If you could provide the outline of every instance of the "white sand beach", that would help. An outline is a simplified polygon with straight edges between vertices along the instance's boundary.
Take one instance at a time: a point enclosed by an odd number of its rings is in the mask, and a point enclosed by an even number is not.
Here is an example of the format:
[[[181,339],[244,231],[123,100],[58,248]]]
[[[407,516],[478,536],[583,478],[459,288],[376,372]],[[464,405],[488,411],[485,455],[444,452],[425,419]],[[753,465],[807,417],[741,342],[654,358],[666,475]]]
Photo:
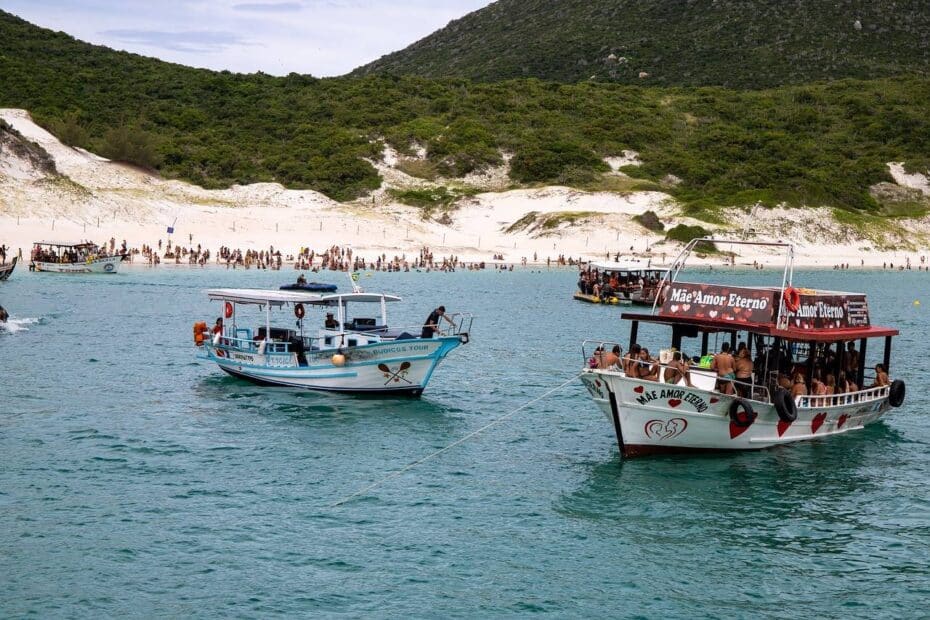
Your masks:
[[[375,163],[384,178],[384,186],[367,199],[342,204],[314,191],[288,190],[277,184],[265,183],[211,191],[183,182],[167,180],[65,145],[33,122],[27,111],[2,108],[0,117],[53,156],[60,176],[48,176],[9,149],[0,150],[0,242],[27,256],[34,241],[126,240],[131,248],[168,239],[167,228],[173,226],[172,244],[216,249],[221,246],[264,251],[270,247],[294,254],[301,246],[321,250],[334,245],[349,246],[361,257],[415,255],[426,245],[436,257],[453,255],[472,263],[503,254],[505,262],[545,262],[560,256],[601,260],[607,255],[648,255],[656,262],[670,261],[681,247],[638,225],[632,218],[652,209],[668,228],[679,223],[709,225],[681,216],[674,198],[662,192],[584,192],[564,187],[507,189],[505,168],[457,181],[488,190],[461,199],[441,222],[423,218],[421,210],[398,203],[387,193],[388,188],[430,185],[397,170],[397,153],[386,152],[383,160]],[[719,238],[794,241],[798,265],[829,266],[841,263],[879,267],[884,263],[902,264],[909,258],[915,266],[930,247],[930,218],[894,221],[882,230],[864,231],[836,222],[830,209],[756,209],[750,213],[734,209],[726,215],[732,225],[714,231]],[[723,244],[720,249],[737,252],[736,264],[774,264],[776,252]],[[926,175],[907,174],[900,163],[888,165],[898,185],[930,195]],[[609,162],[613,168],[636,162],[636,154],[629,151]],[[706,261],[722,263],[727,258],[712,255]]]

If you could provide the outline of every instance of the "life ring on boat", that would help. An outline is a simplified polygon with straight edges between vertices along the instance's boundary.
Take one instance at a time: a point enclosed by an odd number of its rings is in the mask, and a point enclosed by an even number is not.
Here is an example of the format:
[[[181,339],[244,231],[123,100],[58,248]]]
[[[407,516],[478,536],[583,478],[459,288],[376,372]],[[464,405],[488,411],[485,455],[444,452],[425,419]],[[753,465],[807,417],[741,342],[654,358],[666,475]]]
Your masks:
[[[729,416],[732,424],[739,428],[747,428],[753,424],[757,416],[749,402],[740,398],[736,398],[731,404],[729,410]]]
[[[299,319],[303,319],[305,315],[305,309],[303,303],[297,303],[294,307],[294,312],[295,316]]]
[[[233,310],[234,312],[233,306],[231,302],[227,301],[226,303],[225,301],[224,312],[225,318],[230,319],[233,315]]]
[[[780,420],[789,424],[795,421],[798,415],[796,402],[789,391],[783,388],[780,388],[775,391],[772,401],[777,414]]]
[[[783,297],[784,304],[787,310],[795,314],[800,308],[800,292],[795,287],[789,287],[784,290]]]
[[[889,391],[888,402],[893,407],[900,407],[904,402],[906,391],[906,387],[904,381],[897,379],[891,383]]]

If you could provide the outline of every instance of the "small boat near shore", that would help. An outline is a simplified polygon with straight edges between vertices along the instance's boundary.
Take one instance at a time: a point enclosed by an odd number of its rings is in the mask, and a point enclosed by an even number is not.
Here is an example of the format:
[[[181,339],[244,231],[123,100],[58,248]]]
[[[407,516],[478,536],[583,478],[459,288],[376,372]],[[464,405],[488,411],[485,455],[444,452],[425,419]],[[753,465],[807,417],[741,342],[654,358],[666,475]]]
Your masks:
[[[207,292],[209,299],[222,303],[224,325],[213,334],[205,334],[206,322],[194,324],[194,343],[204,348],[202,358],[217,364],[224,372],[260,385],[294,387],[314,390],[353,393],[384,393],[418,396],[423,392],[438,365],[452,350],[468,342],[473,318],[469,313],[447,315],[448,328],[425,338],[423,327],[396,327],[387,323],[387,304],[402,301],[399,297],[377,293],[356,292],[341,294],[322,294],[298,291],[241,289],[214,289]],[[272,326],[272,312],[290,307],[297,320],[296,329]],[[376,311],[365,310],[349,319],[349,305]],[[316,318],[320,327],[305,330],[305,323]]]
[[[278,290],[287,291],[327,292],[337,292],[338,286],[334,284],[315,282],[311,282],[299,283],[285,285],[281,285]]]
[[[595,304],[618,305],[644,305],[651,306],[655,300],[659,284],[667,275],[669,270],[664,267],[651,267],[649,263],[604,261],[593,261],[579,273],[578,287],[572,298],[577,300]]]
[[[629,344],[625,355],[620,344],[587,341],[581,345],[586,367],[580,376],[592,399],[613,427],[623,457],[665,453],[759,449],[856,431],[877,421],[893,407],[902,406],[906,394],[903,381],[889,379],[892,338],[899,334],[897,329],[872,325],[865,294],[797,288],[793,284],[793,248],[790,244],[742,242],[735,243],[781,247],[787,254],[781,286],[747,287],[678,281],[686,260],[697,244],[711,239],[698,239],[688,244],[665,279],[650,313],[623,313],[620,319],[629,325]],[[648,325],[650,334],[663,327],[672,333],[657,361],[644,353],[638,343],[640,325]],[[714,358],[713,351],[739,351],[746,377],[724,371],[734,358]],[[876,340],[884,344],[880,356],[872,356],[875,365],[866,362]],[[684,350],[695,355],[698,365],[689,367]]]
[[[102,248],[90,242],[72,243],[36,242],[33,247],[30,267],[30,271],[53,273],[80,274],[113,274],[117,273],[121,264],[129,256],[122,254],[108,255]]]
[[[11,262],[0,263],[0,281],[4,281],[8,279],[12,274],[18,262],[18,257],[15,256]]]

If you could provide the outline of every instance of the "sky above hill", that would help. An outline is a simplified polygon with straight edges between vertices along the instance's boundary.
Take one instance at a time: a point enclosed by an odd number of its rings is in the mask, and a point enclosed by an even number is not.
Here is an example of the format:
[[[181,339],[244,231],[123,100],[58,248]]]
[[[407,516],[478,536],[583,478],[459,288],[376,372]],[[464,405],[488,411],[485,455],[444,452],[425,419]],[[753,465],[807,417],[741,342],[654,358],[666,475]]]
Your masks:
[[[340,75],[390,52],[403,48],[455,19],[489,4],[492,0],[157,0],[0,0],[0,8],[42,27],[65,32],[81,40],[190,66],[249,73],[259,71],[279,76],[293,72],[318,76]]]

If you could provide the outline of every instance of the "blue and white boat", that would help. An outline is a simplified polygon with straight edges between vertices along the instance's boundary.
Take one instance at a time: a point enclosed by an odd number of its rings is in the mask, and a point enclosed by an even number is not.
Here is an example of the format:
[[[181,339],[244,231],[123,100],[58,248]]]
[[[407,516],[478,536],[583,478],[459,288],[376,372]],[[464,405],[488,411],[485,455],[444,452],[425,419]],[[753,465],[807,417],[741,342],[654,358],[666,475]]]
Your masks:
[[[207,292],[210,300],[221,302],[225,319],[222,331],[204,337],[197,334],[207,326],[203,323],[195,324],[195,342],[204,344],[204,358],[217,364],[223,371],[256,384],[352,393],[381,393],[421,395],[437,366],[453,349],[468,342],[473,318],[469,313],[447,315],[449,319],[431,338],[422,338],[421,327],[392,327],[387,322],[387,304],[402,299],[394,295],[360,292],[328,295],[298,291],[241,289],[214,289]],[[296,319],[295,328],[272,326],[272,312],[290,307]],[[322,327],[314,331],[304,328],[309,320]],[[363,308],[360,314],[349,315],[349,306]]]

